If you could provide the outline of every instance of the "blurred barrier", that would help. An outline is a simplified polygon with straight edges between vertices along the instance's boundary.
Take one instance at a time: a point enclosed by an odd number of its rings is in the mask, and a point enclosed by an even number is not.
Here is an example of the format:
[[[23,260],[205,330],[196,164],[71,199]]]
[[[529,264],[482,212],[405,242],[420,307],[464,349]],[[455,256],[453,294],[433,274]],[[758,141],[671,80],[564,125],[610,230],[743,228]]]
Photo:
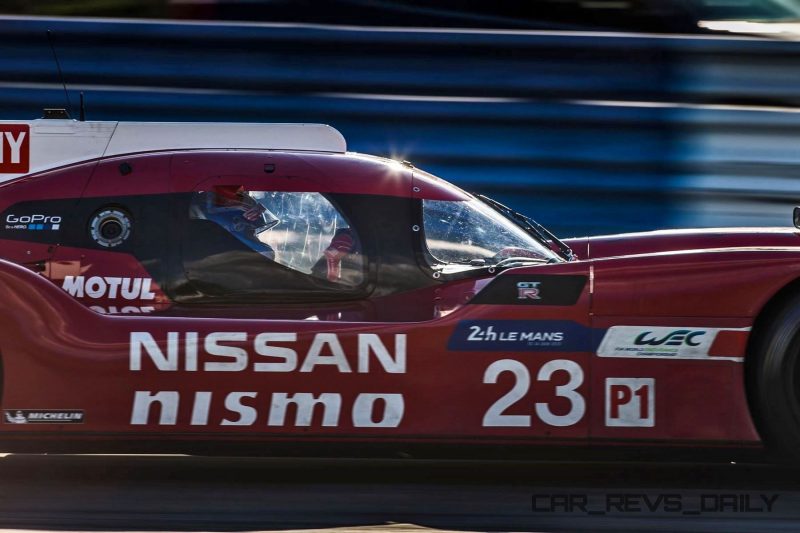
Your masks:
[[[800,151],[796,145],[800,128],[800,43],[748,38],[498,31],[386,29],[284,25],[221,24],[0,17],[0,118],[38,117],[43,107],[63,106],[64,98],[45,32],[51,30],[74,108],[81,90],[86,93],[88,117],[94,120],[126,120],[326,122],[344,132],[351,150],[404,158],[467,189],[484,192],[529,213],[564,236],[669,227],[728,225],[790,225],[792,205],[800,200]]]

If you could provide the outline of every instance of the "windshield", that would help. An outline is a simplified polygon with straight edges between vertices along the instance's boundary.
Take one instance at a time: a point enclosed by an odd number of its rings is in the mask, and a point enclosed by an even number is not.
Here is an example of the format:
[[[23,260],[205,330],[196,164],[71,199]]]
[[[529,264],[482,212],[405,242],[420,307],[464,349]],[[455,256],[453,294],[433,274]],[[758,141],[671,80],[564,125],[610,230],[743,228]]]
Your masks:
[[[502,260],[514,257],[546,262],[556,259],[556,255],[522,228],[476,198],[465,201],[423,200],[423,217],[425,241],[429,252],[434,261],[434,267],[444,268],[447,273],[494,264]]]

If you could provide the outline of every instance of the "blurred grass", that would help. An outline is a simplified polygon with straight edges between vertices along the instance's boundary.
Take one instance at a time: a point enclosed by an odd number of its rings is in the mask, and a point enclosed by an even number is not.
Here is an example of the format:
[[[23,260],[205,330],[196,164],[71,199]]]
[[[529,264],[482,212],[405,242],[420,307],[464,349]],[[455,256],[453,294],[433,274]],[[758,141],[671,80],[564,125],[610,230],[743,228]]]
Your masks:
[[[3,0],[0,4],[0,13],[7,14],[57,16],[140,17],[166,17],[168,0],[30,0]]]

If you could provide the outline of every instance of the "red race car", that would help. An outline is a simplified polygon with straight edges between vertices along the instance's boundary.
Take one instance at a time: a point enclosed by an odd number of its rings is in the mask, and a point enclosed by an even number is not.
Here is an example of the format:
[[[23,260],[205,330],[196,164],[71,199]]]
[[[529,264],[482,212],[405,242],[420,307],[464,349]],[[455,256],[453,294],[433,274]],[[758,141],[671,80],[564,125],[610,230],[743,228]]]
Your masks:
[[[486,197],[472,195],[409,164],[346,151],[344,138],[329,126],[301,124],[193,124],[44,121],[0,122],[0,359],[2,366],[0,446],[4,451],[128,449],[324,453],[331,450],[446,448],[450,449],[583,450],[618,446],[761,449],[764,443],[791,456],[800,451],[800,235],[795,228],[662,231],[561,241],[533,220]]]

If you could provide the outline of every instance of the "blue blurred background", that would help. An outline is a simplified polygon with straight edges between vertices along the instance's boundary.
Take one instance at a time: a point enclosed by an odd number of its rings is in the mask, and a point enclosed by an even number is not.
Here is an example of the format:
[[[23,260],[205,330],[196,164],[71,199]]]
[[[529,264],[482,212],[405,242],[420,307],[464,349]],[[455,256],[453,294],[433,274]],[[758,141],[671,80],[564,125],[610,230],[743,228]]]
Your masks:
[[[754,2],[716,0],[737,10],[664,12],[663,8],[687,2],[605,2],[598,15],[584,7],[592,2],[549,2],[554,6],[572,5],[575,11],[500,12],[503,2],[493,11],[460,10],[446,2],[436,9],[395,2],[334,2],[321,10],[306,2],[177,2],[43,2],[37,12],[23,2],[11,2],[0,17],[0,119],[37,119],[43,108],[67,106],[45,31],[50,29],[76,117],[79,90],[84,92],[89,120],[321,122],[335,126],[346,136],[350,150],[406,159],[471,191],[480,191],[531,215],[563,237],[675,227],[791,225],[791,208],[800,201],[800,26],[795,21],[800,10],[794,1]],[[59,15],[143,16],[136,19],[65,17]]]

